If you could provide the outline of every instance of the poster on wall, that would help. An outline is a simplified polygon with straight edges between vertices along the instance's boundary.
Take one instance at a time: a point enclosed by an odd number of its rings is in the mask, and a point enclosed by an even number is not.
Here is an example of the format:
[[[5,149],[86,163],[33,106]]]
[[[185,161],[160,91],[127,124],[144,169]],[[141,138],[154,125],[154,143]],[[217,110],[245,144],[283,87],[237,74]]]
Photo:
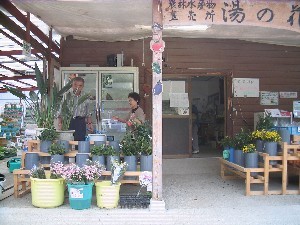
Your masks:
[[[232,88],[233,86],[233,91],[234,97],[259,97],[259,79],[245,78],[234,78],[232,82],[233,82]]]
[[[297,92],[279,92],[280,98],[297,98]]]
[[[279,103],[279,96],[278,92],[261,91],[260,94],[260,105],[278,105]]]

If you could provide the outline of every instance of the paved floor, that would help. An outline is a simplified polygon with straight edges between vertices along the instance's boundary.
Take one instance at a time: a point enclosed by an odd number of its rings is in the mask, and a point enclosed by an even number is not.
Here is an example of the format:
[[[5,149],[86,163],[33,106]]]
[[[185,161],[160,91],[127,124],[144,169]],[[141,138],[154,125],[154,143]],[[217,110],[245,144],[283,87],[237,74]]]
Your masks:
[[[0,202],[0,224],[6,225],[45,224],[70,224],[74,225],[79,224],[146,224],[170,224],[179,225],[188,224],[192,225],[205,224],[226,224],[230,225],[235,224],[273,224],[277,225],[292,224],[300,224],[300,195],[294,195],[244,196],[245,185],[243,180],[236,180],[224,181],[220,178],[219,171],[220,170],[219,163],[217,158],[191,158],[187,159],[163,159],[163,196],[167,210],[159,211],[154,211],[147,209],[120,209],[120,208],[108,210],[101,209],[96,206],[96,200],[94,197],[91,209],[78,211],[70,209],[67,199],[64,205],[53,209],[44,209],[36,208],[31,205],[31,195],[29,194],[19,199],[10,197]],[[271,188],[280,188],[280,181],[274,177],[274,181]],[[127,189],[136,191],[139,188],[135,186],[123,186],[123,191]],[[291,187],[297,185],[297,183],[291,182]]]

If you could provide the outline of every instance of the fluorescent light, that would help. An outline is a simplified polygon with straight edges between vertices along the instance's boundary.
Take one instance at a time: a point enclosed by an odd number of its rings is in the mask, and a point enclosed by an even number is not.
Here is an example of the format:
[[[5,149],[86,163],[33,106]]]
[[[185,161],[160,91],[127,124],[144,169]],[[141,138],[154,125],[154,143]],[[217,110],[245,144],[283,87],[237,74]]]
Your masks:
[[[170,25],[164,26],[164,29],[167,30],[176,30],[193,31],[204,31],[211,27],[210,25],[180,25],[182,26],[178,25],[174,26]]]

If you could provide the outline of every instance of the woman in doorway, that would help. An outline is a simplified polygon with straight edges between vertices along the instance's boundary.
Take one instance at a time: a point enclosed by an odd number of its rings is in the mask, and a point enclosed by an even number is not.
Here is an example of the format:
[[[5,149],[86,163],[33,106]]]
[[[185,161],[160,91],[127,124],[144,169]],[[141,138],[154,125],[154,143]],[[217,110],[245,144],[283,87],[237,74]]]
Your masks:
[[[120,118],[116,116],[113,116],[112,119],[125,123],[130,127],[134,124],[141,124],[145,122],[145,116],[144,112],[140,106],[139,105],[140,101],[140,97],[138,93],[134,92],[132,92],[128,94],[128,101],[131,109],[126,118]]]

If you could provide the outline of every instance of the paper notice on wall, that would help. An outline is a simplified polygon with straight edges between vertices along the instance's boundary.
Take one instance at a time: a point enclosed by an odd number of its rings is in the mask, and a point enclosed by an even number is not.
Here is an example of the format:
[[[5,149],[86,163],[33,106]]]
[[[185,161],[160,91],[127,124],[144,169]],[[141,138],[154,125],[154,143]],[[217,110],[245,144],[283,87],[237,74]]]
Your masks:
[[[170,107],[183,107],[188,108],[189,106],[189,104],[188,93],[171,93],[169,94],[170,98]]]
[[[234,78],[232,82],[233,82],[233,91],[234,97],[259,97],[259,79],[245,78]]]
[[[170,98],[169,94],[172,93],[185,93],[185,81],[173,81],[169,80],[167,81],[163,81],[163,88],[164,86],[162,97],[163,100],[169,100]]]
[[[279,93],[277,92],[261,91],[260,94],[260,105],[278,105],[279,103]]]

